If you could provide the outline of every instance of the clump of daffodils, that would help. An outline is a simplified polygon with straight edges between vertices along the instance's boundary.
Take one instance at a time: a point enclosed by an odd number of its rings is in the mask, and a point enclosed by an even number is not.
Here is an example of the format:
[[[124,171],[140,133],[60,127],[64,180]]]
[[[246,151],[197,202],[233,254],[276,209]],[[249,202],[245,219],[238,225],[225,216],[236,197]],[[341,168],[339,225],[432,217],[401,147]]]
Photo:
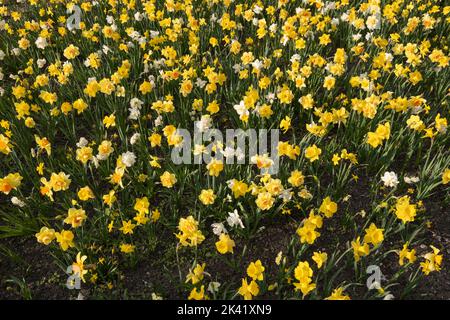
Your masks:
[[[186,218],[181,218],[179,222],[178,227],[179,233],[175,236],[179,239],[181,246],[196,246],[200,244],[205,240],[205,236],[202,233],[198,228],[199,223],[195,220],[193,216],[189,216]]]
[[[450,178],[450,152],[448,147],[450,55],[447,36],[450,8],[444,1],[398,0],[335,1],[243,0],[190,1],[154,0],[45,1],[27,0],[11,5],[0,3],[0,220],[6,237],[34,235],[36,242],[50,250],[49,261],[68,264],[70,275],[88,283],[94,296],[122,286],[128,271],[144,260],[146,268],[164,268],[170,279],[165,292],[152,292],[153,299],[167,298],[176,290],[176,298],[205,299],[263,298],[348,300],[368,288],[363,297],[379,299],[393,298],[388,287],[398,288],[398,275],[407,276],[412,288],[427,275],[445,271],[443,243],[427,243],[426,230],[436,231],[433,223],[440,223],[441,214],[429,197],[447,194]],[[378,266],[385,276],[374,285],[366,286],[366,266]],[[235,129],[238,135],[226,142],[227,129]],[[150,277],[149,285],[158,289],[160,279]],[[266,133],[262,130],[277,130],[278,138]],[[71,16],[81,11],[81,22]],[[259,132],[255,141],[252,129]]]

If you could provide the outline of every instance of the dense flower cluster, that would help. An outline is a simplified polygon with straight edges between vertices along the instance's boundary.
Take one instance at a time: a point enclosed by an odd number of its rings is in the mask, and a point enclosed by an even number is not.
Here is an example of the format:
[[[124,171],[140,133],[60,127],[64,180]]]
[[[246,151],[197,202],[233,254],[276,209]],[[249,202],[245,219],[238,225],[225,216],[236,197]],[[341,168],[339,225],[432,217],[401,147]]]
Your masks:
[[[149,267],[167,274],[176,297],[199,299],[276,297],[283,299],[334,299],[403,297],[425,276],[442,269],[443,245],[425,236],[435,213],[427,209],[432,194],[447,202],[450,177],[450,139],[448,133],[450,83],[448,35],[450,8],[444,1],[424,0],[338,0],[334,1],[316,0],[95,0],[24,0],[14,4],[0,0],[0,220],[4,237],[34,235],[39,245],[48,246],[63,275],[68,265],[94,292],[113,291],[139,260],[152,261]],[[279,172],[270,175],[266,170],[274,165],[269,153],[246,158],[245,150],[233,150],[217,142],[193,145],[192,154],[209,156],[212,160],[205,164],[173,164],[170,152],[184,142],[177,128],[193,129],[280,129],[280,139],[276,152],[280,158]],[[366,287],[366,266],[392,264],[375,291]],[[154,298],[175,296],[156,285],[164,278],[156,276],[152,281]],[[76,7],[81,10],[80,22],[73,26],[72,16]],[[247,164],[229,164],[228,158],[244,158]]]

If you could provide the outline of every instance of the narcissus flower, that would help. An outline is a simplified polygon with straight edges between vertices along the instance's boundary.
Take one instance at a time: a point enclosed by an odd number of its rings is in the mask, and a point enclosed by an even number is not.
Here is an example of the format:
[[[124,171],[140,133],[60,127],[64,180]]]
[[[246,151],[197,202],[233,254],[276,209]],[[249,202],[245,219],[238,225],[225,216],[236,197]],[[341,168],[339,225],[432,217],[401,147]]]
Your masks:
[[[201,243],[205,240],[205,238],[201,231],[198,228],[199,223],[195,220],[193,216],[189,216],[186,218],[181,218],[178,225],[178,229],[180,232],[175,236],[179,239],[181,246],[196,246]]]
[[[92,190],[91,190],[89,186],[85,186],[85,187],[79,189],[78,194],[77,194],[79,199],[82,201],[87,201],[91,199],[94,199],[95,197]]]
[[[161,139],[162,139],[161,135],[156,133],[152,133],[148,139],[150,141],[151,145],[151,147],[160,146],[161,144]]]
[[[114,204],[113,203],[117,201],[117,196],[116,198],[115,192],[116,191],[112,190],[110,192],[102,197],[104,203],[110,207]]]
[[[350,300],[350,298],[349,296],[344,294],[344,288],[340,287],[336,289],[335,289],[330,296],[325,299],[326,300]]]
[[[134,210],[135,210],[141,214],[148,214],[149,212],[149,202],[147,197],[142,197],[144,198],[137,198],[134,206]]]
[[[314,144],[315,145],[306,148],[305,151],[305,157],[311,162],[313,162],[319,159],[320,154],[321,156],[322,150],[319,148]]]
[[[319,212],[323,213],[327,218],[331,218],[337,211],[338,208],[337,203],[333,202],[329,196],[327,196],[322,202],[320,208],[319,207]]]
[[[423,122],[418,115],[411,115],[409,119],[406,122],[407,126],[412,129],[420,132],[421,131],[426,128]]]
[[[70,175],[68,175],[63,172],[59,172],[58,174],[54,173],[51,174],[50,181],[50,185],[54,192],[63,191],[64,191],[68,189],[71,183]]]
[[[335,166],[339,164],[339,162],[341,159],[339,155],[337,154],[333,154],[332,161]]]
[[[23,178],[19,173],[11,173],[6,176],[2,178],[0,178],[0,191],[5,194],[7,195],[13,190],[17,189],[20,185]]]
[[[135,246],[130,244],[121,244],[120,247],[120,251],[127,254],[134,252],[135,248]]]
[[[386,187],[393,187],[395,188],[398,184],[399,183],[398,178],[395,172],[391,171],[392,172],[385,172],[383,176],[381,178],[382,181]]]
[[[382,140],[380,136],[373,132],[369,132],[367,136],[367,143],[370,145],[374,148],[378,147],[382,142]]]
[[[447,131],[447,129],[448,123],[446,118],[442,118],[440,114],[438,113],[435,118],[435,126],[436,130],[440,133],[446,133]]]
[[[206,264],[204,263],[202,264],[196,264],[195,268],[191,270],[190,271],[188,275],[186,277],[186,282],[192,281],[190,282],[194,285],[198,283],[203,280],[204,275],[204,271]]]
[[[307,220],[306,220],[303,225],[302,227],[298,228],[296,232],[300,238],[300,242],[303,243],[313,244],[315,241],[320,235],[320,233],[316,231],[316,226]]]
[[[35,236],[36,237],[38,242],[43,244],[48,245],[54,240],[56,236],[55,231],[54,229],[50,229],[47,227],[42,227],[40,230],[40,232],[36,233]]]
[[[299,290],[302,292],[303,298],[316,288],[316,284],[312,282],[311,278],[306,279],[308,280],[302,282],[298,282],[294,283],[295,289],[295,290]]]
[[[246,278],[242,279],[242,284],[238,291],[239,294],[244,297],[244,300],[252,300],[253,297],[258,295],[260,290],[258,284],[253,280],[249,283],[248,283]]]
[[[288,116],[286,116],[280,123],[280,128],[282,129],[283,133],[286,133],[289,129],[291,126],[291,118]]]
[[[228,181],[228,185],[231,189],[235,198],[237,199],[242,196],[246,196],[245,195],[248,191],[248,186],[245,182],[236,180],[237,179],[233,179],[233,180]]]
[[[264,280],[264,274],[263,274],[265,269],[260,260],[255,261],[257,262],[251,262],[248,267],[247,270],[247,275],[254,280],[260,280],[260,281]]]
[[[429,246],[431,247],[433,251],[425,254],[423,257],[424,257],[425,261],[420,263],[420,265],[424,274],[427,275],[432,272],[441,270],[441,266],[443,258],[444,257],[440,254],[440,250],[433,246]]]
[[[111,95],[114,91],[116,88],[113,81],[109,80],[111,79],[103,78],[105,79],[100,80],[99,84],[98,82],[100,92],[104,93],[106,95]]]
[[[44,102],[49,104],[52,105],[56,102],[58,98],[56,94],[56,93],[49,92],[44,90],[45,91],[41,91],[39,98],[41,98]]]
[[[159,210],[157,209],[156,209],[152,211],[151,214],[151,218],[153,222],[157,222],[159,219],[161,214]]]
[[[203,300],[206,298],[205,294],[204,285],[202,285],[200,289],[201,290],[197,290],[197,288],[193,288],[189,295],[188,300]]]
[[[150,220],[148,216],[145,213],[141,212],[143,213],[137,213],[133,219],[134,220],[137,222],[137,225],[144,225]]]
[[[172,188],[177,181],[177,180],[174,174],[172,174],[167,171],[165,171],[160,177],[161,184],[165,187],[168,188]]]
[[[95,79],[91,79],[87,84],[83,91],[84,93],[90,97],[96,97],[98,91],[100,91],[100,86],[96,80]]]
[[[444,184],[444,185],[449,183],[450,181],[450,168],[446,168],[443,173],[442,176],[442,184]]]
[[[308,95],[302,96],[299,100],[299,102],[304,109],[308,110],[313,108],[314,104],[314,100],[312,95],[310,94],[306,94]]]
[[[209,175],[212,176],[218,177],[221,171],[223,170],[224,166],[223,162],[222,160],[212,159],[208,165],[207,164],[207,168],[209,171]]]
[[[294,97],[293,93],[292,92],[287,85],[284,85],[277,95],[278,98],[282,104],[290,104],[292,101]]]
[[[78,275],[83,282],[85,282],[85,278],[84,277],[88,272],[89,271],[85,269],[84,262],[87,258],[87,256],[85,255],[81,256],[81,252],[79,252],[76,257],[76,261],[72,264],[72,270],[73,274]]]
[[[272,196],[272,194],[268,192],[263,192],[258,194],[256,201],[255,201],[257,206],[262,210],[268,210],[272,207],[275,200]]]
[[[152,86],[151,82],[147,81],[144,81],[139,87],[139,91],[143,94],[145,95],[146,94],[152,91],[153,86]]]
[[[234,240],[232,240],[228,234],[222,233],[221,235],[220,233],[219,241],[215,243],[217,251],[221,254],[232,253],[234,252],[235,243]]]
[[[331,90],[335,86],[336,80],[335,78],[331,76],[326,76],[324,80],[323,87],[327,89],[327,90]]]
[[[213,190],[212,189],[208,189],[206,190],[202,190],[199,196],[200,201],[205,205],[209,205],[213,204],[216,198],[216,195],[215,195]]]
[[[122,231],[123,234],[133,234],[133,231],[136,226],[137,225],[133,224],[131,220],[127,220],[129,221],[122,221],[122,227],[118,229],[121,231]]]
[[[75,46],[72,44],[70,44],[64,51],[63,53],[64,57],[68,59],[72,59],[76,58],[79,54],[79,48]]]
[[[416,260],[416,249],[408,250],[408,243],[405,243],[403,246],[402,250],[398,251],[399,259],[399,265],[402,266],[404,265],[404,260],[407,259],[409,263],[414,263]]]
[[[381,139],[385,140],[389,139],[391,131],[391,126],[389,122],[384,123],[386,124],[379,124],[375,132]]]
[[[229,226],[231,227],[238,226],[242,229],[244,229],[245,228],[242,221],[237,209],[236,208],[233,212],[229,212],[226,220]]]
[[[112,114],[108,116],[104,116],[103,123],[106,128],[115,127],[116,123],[116,121],[115,123],[116,118],[114,114]]]
[[[381,243],[384,239],[384,237],[383,233],[384,229],[378,229],[374,223],[371,223],[369,227],[365,231],[364,242],[376,246]]]
[[[118,162],[122,163],[125,167],[129,168],[133,166],[136,162],[136,156],[133,152],[129,151],[122,153],[118,161]]]
[[[36,143],[38,146],[39,150],[45,150],[48,155],[50,156],[51,154],[51,144],[49,140],[45,137],[41,138],[39,136],[35,135],[35,139]]]
[[[357,237],[357,239],[351,242],[351,245],[353,249],[354,254],[354,258],[356,262],[360,260],[360,258],[368,255],[370,250],[369,245],[366,243],[361,244],[360,239],[360,237]]]
[[[77,149],[76,154],[76,159],[82,163],[85,164],[93,158],[93,149],[90,147],[83,147],[79,149]]]
[[[214,114],[216,114],[218,111],[219,113],[220,107],[219,105],[215,100],[208,104],[208,105],[206,109],[209,113]]]
[[[390,123],[387,123],[383,124],[379,124],[375,132],[370,132],[368,133],[366,142],[374,148],[376,148],[385,140],[389,139],[390,135]]]
[[[73,109],[77,110],[77,114],[81,114],[82,113],[88,108],[88,104],[82,99],[77,99],[77,100],[73,102],[72,107],[73,105]]]
[[[83,223],[87,217],[85,212],[86,211],[82,209],[70,208],[68,211],[68,216],[65,218],[64,223],[69,224],[74,228],[80,227]]]
[[[269,158],[267,154],[263,154],[265,155],[255,155],[251,157],[251,163],[256,164],[258,168],[259,169],[263,169],[270,168],[273,164],[274,163],[272,159]]]
[[[10,142],[10,139],[6,136],[2,134],[0,134],[0,152],[7,155],[8,154],[13,150],[11,148],[12,146]]]
[[[192,91],[193,87],[192,81],[188,80],[184,80],[181,84],[180,86],[180,90],[181,94],[185,97]]]
[[[397,200],[395,207],[395,214],[399,220],[400,219],[403,223],[410,222],[411,222],[415,220],[416,212],[416,205],[410,203],[410,197],[408,196],[403,196]]]
[[[60,232],[55,233],[56,239],[60,246],[63,251],[66,251],[67,249],[75,246],[74,241],[73,243],[74,236],[73,232],[69,230],[63,230],[59,233]]]
[[[290,183],[293,187],[297,187],[301,186],[304,182],[304,176],[301,171],[295,170],[293,171],[292,171],[290,176],[288,179],[289,185]]]
[[[294,283],[295,289],[295,290],[299,290],[302,292],[303,296],[304,297],[316,288],[316,284],[312,282],[313,271],[310,267],[308,262],[304,261],[300,261],[297,266],[294,270],[294,275],[295,279],[299,282]]]
[[[327,253],[319,251],[318,252],[314,252],[312,258],[312,259],[315,263],[316,261],[317,267],[319,270],[327,260]]]
[[[310,267],[308,262],[304,261],[305,262],[299,262],[297,266],[294,270],[295,279],[296,279],[301,282],[307,282],[305,281],[313,276],[313,271]]]

